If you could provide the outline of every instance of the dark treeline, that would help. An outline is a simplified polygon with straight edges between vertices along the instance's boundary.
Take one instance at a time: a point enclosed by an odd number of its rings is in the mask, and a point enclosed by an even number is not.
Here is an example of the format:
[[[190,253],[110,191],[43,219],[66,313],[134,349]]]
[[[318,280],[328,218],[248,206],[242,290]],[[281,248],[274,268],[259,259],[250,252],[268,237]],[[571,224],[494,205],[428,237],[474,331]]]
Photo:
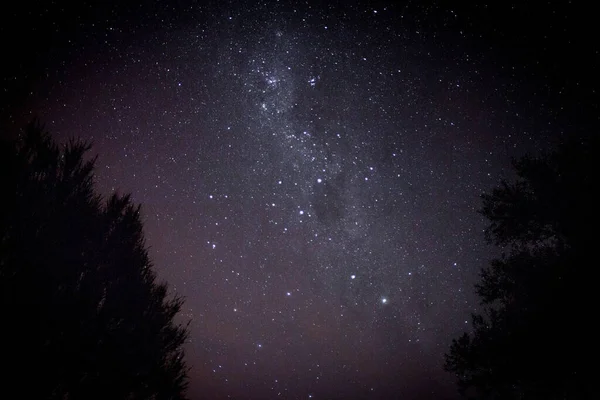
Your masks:
[[[59,399],[184,399],[188,373],[182,350],[188,330],[174,321],[183,299],[169,296],[166,284],[158,282],[145,245],[139,206],[134,205],[128,196],[113,195],[105,201],[93,188],[94,159],[86,158],[90,145],[72,140],[60,148],[37,123],[31,123],[17,140],[0,142],[1,187],[0,206],[0,309],[4,324],[0,334],[3,361],[2,390],[24,398]],[[502,255],[483,270],[476,289],[481,301],[481,311],[473,316],[473,330],[454,340],[446,358],[445,369],[457,375],[460,394],[471,399],[591,399],[594,336],[592,306],[593,302],[597,209],[593,189],[598,180],[598,135],[566,140],[556,151],[537,158],[525,157],[513,163],[518,177],[513,183],[504,182],[483,197],[482,213],[490,222],[485,239],[502,249]]]
[[[166,284],[158,282],[145,246],[139,207],[132,203],[129,196],[114,195],[104,201],[95,190],[93,180],[94,160],[85,157],[90,145],[73,140],[60,148],[37,123],[29,125],[18,140],[0,142],[1,195],[0,200],[0,310],[3,321],[0,337],[3,364],[1,397],[43,399],[183,399],[187,382],[182,346],[187,338],[187,328],[174,321],[182,305],[182,298],[168,296]]]
[[[481,280],[476,289],[481,301],[481,312],[473,316],[473,331],[454,340],[446,359],[446,369],[457,375],[460,392],[466,397],[477,399],[591,399],[592,367],[595,363],[594,347],[596,342],[593,311],[597,254],[593,249],[597,245],[598,201],[595,192],[600,167],[597,135],[566,140],[555,152],[535,158],[527,156],[513,163],[518,177],[514,183],[503,182],[490,193],[484,195],[481,213],[491,222],[485,234],[488,242],[502,248],[502,256],[481,271]]]

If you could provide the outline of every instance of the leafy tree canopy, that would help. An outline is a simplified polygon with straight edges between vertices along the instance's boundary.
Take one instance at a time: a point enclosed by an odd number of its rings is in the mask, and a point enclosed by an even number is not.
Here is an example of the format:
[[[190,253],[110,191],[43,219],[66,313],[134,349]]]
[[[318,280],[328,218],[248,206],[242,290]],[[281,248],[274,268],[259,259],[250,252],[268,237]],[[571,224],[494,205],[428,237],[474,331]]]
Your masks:
[[[487,241],[502,248],[504,254],[481,271],[481,281],[476,287],[482,306],[482,312],[473,316],[473,331],[454,340],[446,359],[445,368],[457,376],[460,391],[465,397],[483,399],[569,399],[590,398],[591,362],[590,352],[595,339],[589,326],[594,323],[592,309],[592,296],[595,286],[595,231],[598,227],[598,204],[594,193],[598,179],[598,136],[566,140],[555,152],[535,158],[527,156],[513,163],[518,177],[512,184],[504,181],[490,193],[483,195],[482,214],[491,222],[485,233]]]

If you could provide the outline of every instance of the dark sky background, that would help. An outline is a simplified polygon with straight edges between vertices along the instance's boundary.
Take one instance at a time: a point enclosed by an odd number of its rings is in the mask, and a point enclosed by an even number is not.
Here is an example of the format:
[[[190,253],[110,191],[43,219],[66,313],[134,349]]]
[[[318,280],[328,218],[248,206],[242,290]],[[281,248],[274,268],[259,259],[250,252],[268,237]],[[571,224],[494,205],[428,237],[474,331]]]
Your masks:
[[[36,115],[60,142],[73,135],[94,142],[93,152],[98,154],[97,181],[101,193],[130,192],[143,206],[147,241],[159,275],[188,300],[181,320],[192,319],[188,353],[191,399],[321,399],[348,398],[455,399],[453,378],[442,371],[443,356],[453,337],[470,328],[470,315],[479,305],[472,289],[479,271],[497,252],[483,242],[484,219],[476,213],[480,195],[510,175],[510,157],[545,150],[566,134],[598,128],[598,43],[592,12],[569,2],[451,5],[444,2],[223,2],[56,2],[12,3],[1,15],[2,69],[0,119],[3,135],[13,135]]]

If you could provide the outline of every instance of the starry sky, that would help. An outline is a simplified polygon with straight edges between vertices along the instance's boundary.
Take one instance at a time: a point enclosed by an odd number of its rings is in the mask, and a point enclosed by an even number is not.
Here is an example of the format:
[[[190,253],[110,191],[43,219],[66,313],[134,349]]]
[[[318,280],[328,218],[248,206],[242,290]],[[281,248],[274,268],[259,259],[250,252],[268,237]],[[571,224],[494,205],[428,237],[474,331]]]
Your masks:
[[[484,219],[477,213],[480,195],[510,175],[510,158],[547,149],[567,132],[598,128],[597,76],[598,48],[582,11],[571,4],[535,6],[511,3],[452,6],[444,2],[291,2],[285,1],[151,2],[83,2],[75,7],[53,1],[34,7],[16,4],[3,18],[2,42],[8,61],[3,68],[0,116],[4,133],[11,134],[36,115],[60,142],[74,135],[93,142],[98,157],[96,179],[100,193],[131,192],[135,201],[142,202],[147,241],[159,276],[187,300],[180,321],[191,320],[186,356],[190,369],[190,399],[321,399],[350,398],[456,399],[452,377],[442,371],[443,355],[454,337],[469,329],[470,315],[479,305],[472,289],[480,270],[497,252],[483,242]]]

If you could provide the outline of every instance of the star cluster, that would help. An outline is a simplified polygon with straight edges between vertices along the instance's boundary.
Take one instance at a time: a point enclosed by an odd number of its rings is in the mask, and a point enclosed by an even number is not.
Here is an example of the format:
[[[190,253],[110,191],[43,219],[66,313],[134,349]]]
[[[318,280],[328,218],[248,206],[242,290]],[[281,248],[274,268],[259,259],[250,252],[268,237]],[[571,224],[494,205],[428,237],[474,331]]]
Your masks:
[[[156,11],[157,5],[134,8],[122,18],[111,16],[97,21],[82,39],[73,37],[78,52],[68,52],[49,84],[39,85],[30,106],[61,140],[74,134],[93,141],[98,158],[97,183],[105,195],[115,190],[130,192],[143,206],[147,241],[159,275],[187,299],[181,321],[192,320],[186,355],[190,368],[190,397],[227,398],[439,398],[453,395],[451,378],[442,372],[443,356],[452,338],[468,328],[469,314],[478,306],[472,290],[478,271],[493,255],[483,242],[484,221],[476,212],[480,194],[496,184],[513,156],[541,146],[547,136],[533,136],[530,131],[555,122],[546,108],[519,107],[518,77],[506,76],[489,51],[474,51],[474,33],[462,29],[468,19],[452,9],[395,7],[391,5],[334,7],[305,4],[223,2]]]

